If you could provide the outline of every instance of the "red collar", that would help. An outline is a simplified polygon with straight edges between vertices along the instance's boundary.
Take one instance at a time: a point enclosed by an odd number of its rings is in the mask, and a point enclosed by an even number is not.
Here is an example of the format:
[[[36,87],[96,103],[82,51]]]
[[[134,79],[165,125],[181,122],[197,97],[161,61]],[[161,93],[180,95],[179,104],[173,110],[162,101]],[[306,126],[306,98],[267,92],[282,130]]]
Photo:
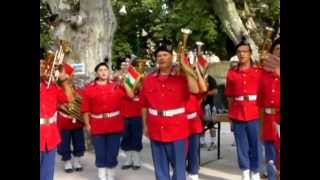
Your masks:
[[[173,66],[170,71],[169,76],[175,76],[177,73],[177,68],[174,66]],[[158,77],[159,77],[160,73],[160,70],[157,68],[152,74],[153,76]]]

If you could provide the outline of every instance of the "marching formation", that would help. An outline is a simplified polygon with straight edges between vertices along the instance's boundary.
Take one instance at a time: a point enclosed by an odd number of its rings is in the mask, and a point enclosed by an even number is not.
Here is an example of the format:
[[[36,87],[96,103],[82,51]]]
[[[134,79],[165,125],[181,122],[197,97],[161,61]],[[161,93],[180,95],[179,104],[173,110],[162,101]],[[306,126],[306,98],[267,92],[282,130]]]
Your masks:
[[[101,180],[118,180],[114,169],[118,166],[118,155],[120,148],[126,153],[126,160],[121,166],[122,170],[132,169],[140,170],[142,161],[139,154],[143,148],[142,139],[143,135],[150,139],[151,151],[156,180],[199,180],[199,154],[202,136],[206,125],[215,121],[206,115],[206,108],[211,109],[209,97],[217,95],[217,87],[208,79],[212,78],[208,72],[208,61],[202,53],[199,43],[193,57],[187,54],[186,45],[189,32],[183,29],[183,38],[179,45],[175,64],[171,42],[161,42],[154,53],[157,67],[147,73],[141,65],[142,61],[137,60],[123,62],[119,71],[114,74],[105,62],[99,63],[94,70],[96,76],[94,80],[81,88],[73,86],[73,68],[64,61],[64,51],[62,45],[55,54],[51,52],[44,56],[44,52],[40,52],[40,180],[53,180],[56,152],[60,155],[64,165],[64,172],[69,173],[76,171],[85,171],[81,163],[81,159],[85,154],[86,149],[84,129],[89,135],[94,148],[97,177]],[[244,39],[234,48],[238,62],[228,70],[224,93],[228,100],[228,115],[234,135],[239,168],[242,172],[242,180],[260,180],[262,150],[264,146],[268,180],[280,179],[280,37],[273,42],[268,52],[262,53],[259,65],[251,57],[251,47]],[[174,174],[170,176],[170,168]]]

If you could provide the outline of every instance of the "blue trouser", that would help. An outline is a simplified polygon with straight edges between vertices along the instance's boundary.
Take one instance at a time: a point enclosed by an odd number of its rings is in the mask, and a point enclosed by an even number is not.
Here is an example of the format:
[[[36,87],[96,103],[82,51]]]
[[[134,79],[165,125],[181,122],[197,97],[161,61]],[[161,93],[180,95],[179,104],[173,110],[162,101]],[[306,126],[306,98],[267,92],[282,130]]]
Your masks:
[[[135,117],[131,118],[126,118],[125,121],[125,130],[122,137],[121,145],[121,149],[125,151],[141,151],[143,147],[142,144],[142,136],[143,132],[142,125],[142,118],[140,117]]]
[[[85,148],[84,137],[84,133],[82,128],[78,129],[70,130],[62,129],[60,130],[60,134],[62,139],[61,143],[58,146],[58,155],[59,153],[62,157],[62,161],[66,161],[71,159],[71,153],[76,157],[80,157],[84,155]],[[71,143],[72,142],[73,147],[73,151],[71,151],[71,146],[70,148]]]
[[[269,141],[265,141],[264,145],[265,149],[265,154],[267,165],[268,180],[276,180],[276,172],[275,168],[276,156],[276,151],[274,143]],[[270,164],[269,161],[272,160],[273,162],[273,164]]]
[[[245,170],[249,169],[253,172],[259,172],[261,163],[261,152],[259,126],[259,121],[260,120],[257,119],[246,122],[245,122],[234,120],[232,121],[233,125],[233,129],[237,148],[238,163],[241,170]]]
[[[186,180],[185,167],[186,169],[185,156],[186,158],[185,145],[185,140],[179,140],[172,142],[167,143],[159,142],[151,140],[151,146],[153,161],[155,169],[155,172],[156,180]],[[171,164],[173,171],[173,177],[171,178],[170,179],[169,168],[169,163]]]
[[[261,152],[260,156],[261,154],[260,162],[261,166],[260,164],[260,174],[264,174],[267,175],[267,169],[266,165],[265,161],[266,163],[265,151],[264,142],[260,136],[260,143],[261,149],[260,154]],[[258,127],[262,127],[262,121],[260,121],[260,126]],[[261,129],[260,131],[262,131]]]
[[[92,141],[95,151],[96,160],[95,163],[96,167],[101,168],[105,167],[110,168],[116,167],[118,163],[117,158],[119,151],[121,133],[113,133],[109,134],[97,135],[92,135]]]
[[[189,136],[188,154],[187,155],[187,172],[190,174],[198,174],[199,168],[199,160],[200,136],[199,134],[193,134]]]
[[[261,174],[265,174],[267,173],[266,166],[265,162],[266,162],[265,152],[264,141],[262,140],[260,140],[261,148],[261,159],[260,164],[261,162],[260,172]]]
[[[54,175],[55,157],[56,151],[56,147],[55,149],[48,151],[40,152],[40,180],[53,180]]]

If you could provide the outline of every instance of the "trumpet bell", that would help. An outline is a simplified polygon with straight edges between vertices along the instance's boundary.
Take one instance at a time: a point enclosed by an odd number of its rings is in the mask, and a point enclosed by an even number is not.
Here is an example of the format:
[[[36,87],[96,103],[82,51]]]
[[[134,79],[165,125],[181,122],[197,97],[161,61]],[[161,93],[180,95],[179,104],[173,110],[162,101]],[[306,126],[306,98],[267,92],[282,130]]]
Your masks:
[[[204,45],[204,43],[200,41],[197,41],[196,44],[199,48],[200,47]]]
[[[135,67],[138,72],[142,74],[145,72],[145,68],[147,60],[143,59],[140,59],[136,60],[136,66]]]

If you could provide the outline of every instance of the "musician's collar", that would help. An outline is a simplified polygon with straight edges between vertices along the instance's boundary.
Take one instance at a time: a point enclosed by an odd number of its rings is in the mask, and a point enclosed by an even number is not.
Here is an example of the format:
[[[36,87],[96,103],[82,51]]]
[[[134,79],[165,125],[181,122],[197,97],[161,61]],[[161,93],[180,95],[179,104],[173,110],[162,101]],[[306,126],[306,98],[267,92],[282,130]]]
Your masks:
[[[239,71],[246,71],[253,68],[256,68],[257,66],[252,59],[251,61],[250,59],[250,66],[247,68],[243,68],[245,69],[241,68],[241,66],[240,62],[237,64],[236,69]]]
[[[95,84],[100,85],[106,85],[112,82],[112,80],[108,80],[110,79],[104,81],[100,79],[96,79],[98,80],[95,80]]]
[[[169,76],[173,76],[177,74],[177,68],[174,66],[173,65],[170,71]],[[158,67],[153,74],[153,76],[158,77],[159,77],[160,73],[160,69]]]

